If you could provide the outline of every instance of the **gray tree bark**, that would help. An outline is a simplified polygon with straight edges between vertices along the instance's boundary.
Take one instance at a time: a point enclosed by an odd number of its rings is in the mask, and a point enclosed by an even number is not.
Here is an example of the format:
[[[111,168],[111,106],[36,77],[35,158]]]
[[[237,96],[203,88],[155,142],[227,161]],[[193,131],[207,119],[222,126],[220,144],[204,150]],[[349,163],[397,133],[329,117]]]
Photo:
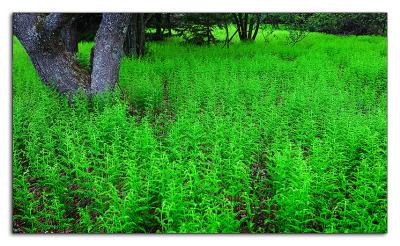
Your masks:
[[[79,65],[75,57],[72,53],[67,51],[63,43],[57,36],[63,24],[66,23],[68,15],[63,16],[56,14],[50,14],[44,18],[34,14],[13,14],[13,31],[26,50],[39,76],[46,85],[56,88],[60,93],[74,92],[80,87],[86,87],[89,82],[89,74],[83,69]]]
[[[91,78],[91,92],[94,93],[101,92],[109,89],[113,89],[118,80],[120,64],[123,52],[123,46],[130,17],[128,14],[103,14],[103,18],[95,38],[95,44],[93,54],[93,64]]]
[[[37,14],[23,13],[13,15],[13,32],[26,50],[39,76],[44,83],[54,88],[63,94],[73,94],[80,88],[84,89],[88,94],[95,93],[108,89],[112,89],[118,80],[119,66],[126,29],[129,19],[129,15],[125,14],[103,14],[103,19],[96,36],[96,43],[94,51],[92,75],[79,64],[73,52],[67,47],[66,42],[63,38],[62,32],[67,32],[66,28],[74,16],[73,14],[55,13],[43,16]]]

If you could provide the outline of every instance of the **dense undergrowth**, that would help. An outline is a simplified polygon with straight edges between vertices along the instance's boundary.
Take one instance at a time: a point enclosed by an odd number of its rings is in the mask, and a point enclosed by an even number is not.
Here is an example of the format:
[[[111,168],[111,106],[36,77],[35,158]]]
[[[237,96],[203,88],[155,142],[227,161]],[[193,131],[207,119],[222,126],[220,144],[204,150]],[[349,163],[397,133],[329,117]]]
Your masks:
[[[104,95],[89,101],[82,95],[76,97],[73,104],[41,84],[26,53],[17,40],[13,39],[13,232],[129,233],[133,232],[192,233],[285,232],[370,232],[387,232],[387,46],[385,37],[342,37],[313,33],[293,47],[286,45],[286,32],[279,32],[266,43],[261,36],[255,43],[234,43],[228,48],[219,46],[199,47],[183,45],[174,40],[149,44],[150,54],[141,59],[123,59],[119,84],[114,95]],[[91,43],[81,43],[78,55],[82,63],[88,63]]]

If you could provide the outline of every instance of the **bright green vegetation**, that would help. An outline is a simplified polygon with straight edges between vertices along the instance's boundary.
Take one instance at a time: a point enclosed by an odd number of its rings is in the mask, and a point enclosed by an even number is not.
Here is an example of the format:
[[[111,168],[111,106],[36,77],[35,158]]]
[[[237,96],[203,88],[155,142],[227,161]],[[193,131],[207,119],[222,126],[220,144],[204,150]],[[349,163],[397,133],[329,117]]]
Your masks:
[[[120,84],[114,95],[104,95],[89,102],[84,96],[77,96],[73,105],[40,82],[26,53],[18,41],[14,40],[13,63],[13,206],[14,230],[26,232],[150,232],[173,233],[304,232],[387,232],[387,39],[383,37],[343,37],[313,33],[293,47],[286,45],[286,32],[281,31],[266,44],[262,36],[254,43],[233,43],[229,49],[220,46],[198,47],[181,45],[175,40],[149,44],[150,54],[143,59],[123,61],[120,74]],[[81,43],[79,57],[87,65],[92,44]]]

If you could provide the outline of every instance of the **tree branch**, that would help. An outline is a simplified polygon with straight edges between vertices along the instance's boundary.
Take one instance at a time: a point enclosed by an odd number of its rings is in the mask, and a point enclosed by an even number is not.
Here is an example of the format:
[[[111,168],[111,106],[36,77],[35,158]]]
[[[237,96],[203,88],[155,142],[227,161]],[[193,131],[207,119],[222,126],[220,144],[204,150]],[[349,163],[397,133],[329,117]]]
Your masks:
[[[62,13],[52,13],[48,15],[47,15],[43,21],[39,21],[36,25],[36,29],[40,37],[46,41],[47,41],[54,37],[55,36],[59,35],[60,32],[62,28],[76,16],[76,14]]]
[[[223,46],[224,48],[226,44],[230,45],[229,44],[233,38],[238,32],[238,29],[236,29],[236,30],[233,34],[229,39],[230,40],[227,40]]]
[[[153,15],[154,14],[150,13],[148,14],[147,14],[144,21],[144,25],[146,26],[148,22],[151,18]]]
[[[234,19],[235,24],[236,22],[237,28],[237,33],[238,31],[240,38],[241,36],[242,31],[241,29],[242,25],[241,27],[241,18],[240,16],[242,15],[239,13],[237,14],[232,14]],[[239,18],[240,17],[240,20]]]
[[[261,14],[257,14],[256,27],[253,35],[252,40],[255,40],[260,26],[261,20]]]
[[[27,36],[23,34],[30,34],[32,38],[37,39],[37,35],[36,31],[34,27],[37,23],[39,20],[39,16],[35,14],[29,13],[14,13],[12,17],[12,24],[13,34],[17,36],[20,39],[25,36]]]

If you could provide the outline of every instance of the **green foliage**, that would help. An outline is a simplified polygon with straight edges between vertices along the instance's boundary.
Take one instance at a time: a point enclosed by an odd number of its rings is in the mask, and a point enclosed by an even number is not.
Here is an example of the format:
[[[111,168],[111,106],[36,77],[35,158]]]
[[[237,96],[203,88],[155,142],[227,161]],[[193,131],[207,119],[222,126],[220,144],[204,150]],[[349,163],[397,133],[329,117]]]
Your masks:
[[[387,29],[387,14],[383,13],[301,13],[299,14],[273,14],[274,17],[279,19],[278,22],[285,24],[292,29],[299,31],[323,32],[323,33],[347,35],[386,35]]]
[[[192,13],[188,14],[183,14],[179,20],[179,25],[174,29],[177,31],[177,35],[183,38],[185,42],[196,45],[201,45],[214,43],[218,40],[213,36],[213,30],[217,28],[222,28],[224,14],[204,13],[200,14],[200,13],[197,14]]]
[[[311,32],[312,31],[322,32],[334,34],[371,35],[385,35],[387,30],[387,15],[384,13],[337,13],[333,14],[325,13],[312,14],[314,15],[309,19],[308,28]]]
[[[229,49],[218,47],[181,46],[176,39],[161,43],[148,43],[152,53],[141,59],[124,59],[121,65],[120,86],[114,94],[101,95],[90,101],[83,95],[77,95],[72,104],[42,84],[22,46],[13,39],[13,228],[15,232],[146,233],[324,232],[328,233],[353,232],[383,233],[387,230],[387,39],[383,37],[342,37],[313,33],[294,47],[286,46],[287,31],[275,31],[276,36],[266,45],[261,35],[254,43],[240,43],[237,37]],[[81,43],[78,56],[83,64],[87,63],[92,43]],[[215,37],[225,38],[216,32]]]

